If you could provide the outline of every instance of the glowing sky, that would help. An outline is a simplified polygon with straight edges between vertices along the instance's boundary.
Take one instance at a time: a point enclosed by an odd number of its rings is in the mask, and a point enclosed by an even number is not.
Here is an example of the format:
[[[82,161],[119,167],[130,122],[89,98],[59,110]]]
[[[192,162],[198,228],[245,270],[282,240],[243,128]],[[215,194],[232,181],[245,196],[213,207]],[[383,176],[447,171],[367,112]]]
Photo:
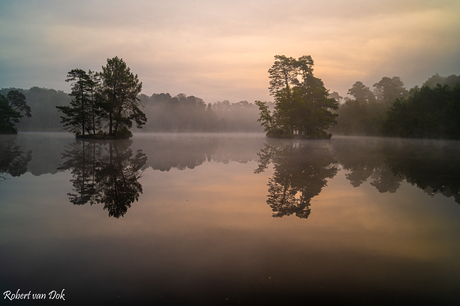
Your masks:
[[[117,56],[122,58],[143,83],[143,94],[168,92],[174,95],[180,93],[197,96],[209,103],[225,100],[237,101],[271,100],[268,94],[268,70],[273,63],[274,55],[281,54],[298,58],[303,55],[311,55],[315,63],[315,75],[323,80],[327,88],[344,96],[349,88],[358,80],[370,87],[384,76],[399,76],[408,88],[421,84],[434,73],[446,76],[460,73],[460,0],[376,0],[323,0],[319,1],[297,0],[236,0],[228,1],[218,0],[116,1],[112,0],[76,1],[45,0],[41,1],[23,0],[12,1],[0,0],[0,88],[15,87],[27,89],[34,86],[70,91],[70,86],[65,80],[67,72],[74,68],[100,71],[107,59]]]

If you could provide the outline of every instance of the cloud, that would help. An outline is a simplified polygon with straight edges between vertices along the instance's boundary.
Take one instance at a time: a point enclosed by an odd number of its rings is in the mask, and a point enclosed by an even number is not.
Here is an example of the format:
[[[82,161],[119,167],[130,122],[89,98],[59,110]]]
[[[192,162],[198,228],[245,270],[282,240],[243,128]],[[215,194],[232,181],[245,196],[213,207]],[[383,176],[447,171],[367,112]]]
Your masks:
[[[315,75],[323,79],[327,87],[344,95],[355,81],[360,80],[371,85],[385,76],[399,75],[410,86],[419,84],[438,71],[440,75],[458,73],[460,66],[458,58],[460,24],[458,20],[460,5],[459,1],[373,1],[351,0],[302,1],[298,0],[276,1],[249,0],[245,1],[179,1],[89,1],[67,2],[55,1],[18,1],[0,5],[0,66],[3,72],[0,78],[0,87],[30,87],[35,85],[68,90],[68,84],[64,82],[66,72],[74,68],[100,70],[108,58],[116,56],[123,58],[144,84],[144,92],[149,95],[155,92],[185,93],[203,98],[207,102],[228,99],[234,102],[241,100],[268,100],[268,70],[273,63],[273,56],[279,54],[296,57],[311,54],[315,62]]]

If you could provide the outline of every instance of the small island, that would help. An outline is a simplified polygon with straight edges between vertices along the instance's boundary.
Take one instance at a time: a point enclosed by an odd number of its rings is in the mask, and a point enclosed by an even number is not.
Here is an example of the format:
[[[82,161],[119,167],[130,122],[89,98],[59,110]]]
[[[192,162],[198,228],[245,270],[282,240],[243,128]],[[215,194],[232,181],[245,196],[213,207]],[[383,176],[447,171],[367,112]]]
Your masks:
[[[55,106],[62,114],[61,118],[64,128],[75,134],[76,138],[83,139],[126,139],[132,137],[130,129],[135,121],[137,127],[141,129],[147,120],[146,116],[140,109],[142,105],[138,97],[142,89],[142,85],[137,76],[133,74],[122,59],[115,57],[107,60],[106,66],[102,67],[102,72],[85,71],[81,69],[74,69],[68,72],[66,82],[72,82],[72,90],[70,94],[73,98],[69,106]]]
[[[339,108],[339,104],[337,100],[333,98],[329,98],[329,94],[321,79],[317,78],[313,75],[313,60],[311,56],[303,56],[298,59],[281,55],[276,55],[274,64],[269,70],[270,85],[269,88],[270,94],[275,98],[275,106],[273,111],[269,110],[267,103],[256,101],[260,111],[260,117],[258,120],[264,128],[267,137],[286,138],[329,139],[332,135],[328,132],[330,127],[336,124],[338,115],[335,111]]]

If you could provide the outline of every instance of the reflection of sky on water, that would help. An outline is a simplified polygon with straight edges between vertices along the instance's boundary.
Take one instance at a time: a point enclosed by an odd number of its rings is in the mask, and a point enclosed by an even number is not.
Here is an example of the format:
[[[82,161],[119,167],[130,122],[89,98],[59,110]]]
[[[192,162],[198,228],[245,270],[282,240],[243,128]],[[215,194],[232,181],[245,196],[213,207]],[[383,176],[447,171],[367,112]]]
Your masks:
[[[2,182],[0,186],[0,239],[2,256],[8,265],[0,274],[2,288],[42,291],[65,288],[69,303],[85,301],[91,295],[100,298],[127,301],[134,296],[158,301],[162,295],[171,301],[203,299],[209,303],[228,298],[234,301],[251,301],[250,297],[259,299],[284,296],[294,299],[308,295],[314,300],[340,299],[365,302],[424,301],[455,299],[454,290],[460,285],[457,276],[460,271],[459,225],[460,207],[453,198],[437,194],[432,197],[404,180],[396,192],[380,193],[368,180],[355,189],[346,177],[350,170],[341,169],[322,189],[321,193],[311,199],[311,213],[306,220],[291,216],[272,218],[272,210],[267,204],[267,184],[274,171],[271,164],[264,173],[253,174],[259,165],[254,151],[255,158],[242,162],[205,161],[192,169],[160,171],[147,167],[139,180],[143,190],[138,202],[134,202],[123,217],[117,219],[109,217],[101,205],[71,205],[67,195],[72,189],[70,171],[34,176],[30,173]],[[147,154],[148,163],[156,156]],[[133,150],[139,145],[134,139]],[[223,149],[218,145],[216,151]]]

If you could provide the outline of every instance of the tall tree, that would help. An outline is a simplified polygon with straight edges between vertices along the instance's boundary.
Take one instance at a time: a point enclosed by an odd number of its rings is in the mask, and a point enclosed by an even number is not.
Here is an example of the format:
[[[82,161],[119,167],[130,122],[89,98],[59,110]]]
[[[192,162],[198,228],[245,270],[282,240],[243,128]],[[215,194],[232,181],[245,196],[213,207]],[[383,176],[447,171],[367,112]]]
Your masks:
[[[111,59],[107,59],[107,64],[103,69],[101,74],[102,86],[102,91],[105,101],[104,108],[109,127],[109,135],[117,137],[131,136],[125,133],[131,134],[128,129],[132,126],[132,122],[135,121],[138,128],[140,128],[146,123],[147,119],[145,115],[140,108],[142,105],[138,97],[142,88],[142,83],[139,81],[138,76],[131,73],[130,69],[122,59],[115,57]]]
[[[333,111],[338,108],[338,102],[333,98],[328,98],[329,94],[321,79],[314,77],[313,72],[313,61],[311,56],[303,56],[298,59],[281,55],[276,55],[274,64],[269,70],[270,85],[269,88],[270,93],[275,99],[275,108],[272,114],[267,109],[262,102],[257,101],[261,114],[259,121],[266,128],[268,136],[283,137],[292,137],[292,135],[297,135],[309,138],[327,138],[331,136],[326,131],[335,123],[337,115]]]
[[[94,86],[91,79],[90,75],[81,69],[74,69],[68,72],[66,82],[72,82],[71,91],[70,96],[74,97],[70,102],[70,106],[56,106],[57,109],[62,112],[61,121],[64,125],[64,128],[69,130],[77,135],[83,135],[90,130],[91,116],[90,99],[91,91]]]
[[[88,120],[89,124],[88,127],[90,131],[92,130],[93,135],[97,133],[101,126],[102,109],[101,108],[102,99],[101,92],[101,86],[100,73],[89,70],[88,75],[89,79],[88,80],[87,87],[89,99],[88,103],[89,107],[89,116]]]

